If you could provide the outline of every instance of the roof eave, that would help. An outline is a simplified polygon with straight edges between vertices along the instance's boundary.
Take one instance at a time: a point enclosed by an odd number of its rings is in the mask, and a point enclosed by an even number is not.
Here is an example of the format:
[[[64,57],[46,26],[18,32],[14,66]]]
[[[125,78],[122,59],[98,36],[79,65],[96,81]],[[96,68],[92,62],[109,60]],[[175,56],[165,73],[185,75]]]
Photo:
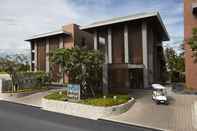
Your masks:
[[[164,36],[163,41],[169,41],[170,39],[170,37],[164,24],[159,13],[157,11],[157,15],[156,15],[158,20],[159,20],[160,23],[164,32]]]
[[[27,42],[38,39],[43,38],[49,37],[57,35],[71,35],[69,34],[71,33],[67,32],[61,31],[63,32],[56,33],[46,34],[42,34],[35,36],[29,38],[24,41],[29,41]]]
[[[146,18],[156,16],[158,12],[153,12],[139,16],[137,16],[133,18],[129,18],[122,20],[121,19],[107,22],[102,23],[98,24],[91,25],[85,26],[83,26],[79,29],[84,30],[94,28],[107,25],[118,23],[123,22],[134,20],[136,20]]]
[[[160,12],[152,12],[141,16],[137,16],[133,18],[130,18],[122,20],[118,20],[106,22],[103,23],[90,25],[86,26],[83,26],[79,29],[84,30],[86,30],[98,27],[105,26],[121,22],[124,22],[134,20],[142,19],[152,17],[157,17],[158,20],[160,24],[161,25],[164,32],[163,42],[164,41],[169,41],[170,39],[169,35],[163,22],[159,13]]]

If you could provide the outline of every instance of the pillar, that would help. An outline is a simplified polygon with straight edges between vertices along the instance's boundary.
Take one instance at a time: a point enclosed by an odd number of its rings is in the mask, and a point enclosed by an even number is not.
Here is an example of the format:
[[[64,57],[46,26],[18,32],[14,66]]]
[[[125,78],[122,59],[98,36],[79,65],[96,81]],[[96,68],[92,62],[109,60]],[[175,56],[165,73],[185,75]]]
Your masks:
[[[148,87],[148,47],[147,42],[148,44],[147,39],[147,24],[148,23],[144,22],[142,24],[142,43],[143,57],[144,72],[144,87]]]
[[[128,26],[126,23],[124,26],[124,53],[125,63],[129,63],[129,59],[128,48]]]
[[[98,48],[98,38],[97,40],[98,36],[97,38],[97,32],[95,30],[94,35],[94,49],[97,50]]]
[[[108,28],[108,61],[110,65],[112,62],[112,39],[111,28]]]

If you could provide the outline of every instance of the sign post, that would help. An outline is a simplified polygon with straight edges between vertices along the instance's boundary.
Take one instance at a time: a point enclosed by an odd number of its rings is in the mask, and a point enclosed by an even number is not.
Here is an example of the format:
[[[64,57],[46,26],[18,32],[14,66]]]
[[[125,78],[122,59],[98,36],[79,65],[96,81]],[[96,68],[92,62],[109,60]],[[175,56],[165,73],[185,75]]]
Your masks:
[[[68,84],[67,89],[67,94],[68,98],[72,100],[79,101],[80,99],[80,85],[76,84]]]

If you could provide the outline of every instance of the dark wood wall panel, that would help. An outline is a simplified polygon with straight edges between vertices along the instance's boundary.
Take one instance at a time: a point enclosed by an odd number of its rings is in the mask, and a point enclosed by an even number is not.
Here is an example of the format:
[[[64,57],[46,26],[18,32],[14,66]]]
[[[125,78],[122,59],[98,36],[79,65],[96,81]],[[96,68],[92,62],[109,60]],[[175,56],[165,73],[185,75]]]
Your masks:
[[[45,71],[46,69],[46,40],[44,39],[40,40],[38,40],[36,44],[37,44],[37,70],[40,71]]]
[[[128,26],[128,33],[129,49],[129,62],[132,64],[141,64],[143,63],[142,48],[142,36],[141,23],[129,23]]]
[[[49,41],[49,48],[50,52],[55,50],[55,49],[59,48],[59,37],[53,37],[55,38],[50,38]]]
[[[49,52],[53,52],[55,49],[59,48],[59,37],[52,37],[54,38],[50,38],[49,41]],[[52,77],[53,81],[58,81],[58,77],[59,73],[58,75],[59,69],[59,65],[51,65],[51,62],[50,65],[50,69],[52,72]]]
[[[112,59],[113,63],[124,63],[124,27],[123,25],[119,25],[117,26],[113,26],[112,29]]]
[[[123,90],[125,90],[127,87],[128,82],[129,84],[129,78],[128,69],[109,69],[109,75],[110,73],[109,78],[109,84],[111,89],[114,90],[118,89]]]

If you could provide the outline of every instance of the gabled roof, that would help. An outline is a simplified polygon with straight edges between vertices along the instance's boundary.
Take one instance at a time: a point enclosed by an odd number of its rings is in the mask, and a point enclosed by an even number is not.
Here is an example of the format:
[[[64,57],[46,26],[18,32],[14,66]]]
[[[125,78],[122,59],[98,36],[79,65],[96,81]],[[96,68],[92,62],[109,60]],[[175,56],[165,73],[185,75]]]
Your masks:
[[[114,24],[124,22],[136,20],[148,18],[152,17],[156,17],[158,20],[162,28],[165,35],[165,40],[169,40],[170,38],[168,33],[166,29],[159,13],[160,12],[146,12],[144,13],[140,13],[132,15],[130,15],[122,17],[118,17],[103,21],[96,22],[86,26],[83,26],[79,29],[85,30],[98,27]]]
[[[65,32],[62,28],[61,30],[59,30],[51,32],[44,33],[35,35],[25,40],[25,41],[29,41],[41,38],[53,36],[58,35],[62,35],[60,34],[66,35],[70,35],[70,33],[69,32]]]

